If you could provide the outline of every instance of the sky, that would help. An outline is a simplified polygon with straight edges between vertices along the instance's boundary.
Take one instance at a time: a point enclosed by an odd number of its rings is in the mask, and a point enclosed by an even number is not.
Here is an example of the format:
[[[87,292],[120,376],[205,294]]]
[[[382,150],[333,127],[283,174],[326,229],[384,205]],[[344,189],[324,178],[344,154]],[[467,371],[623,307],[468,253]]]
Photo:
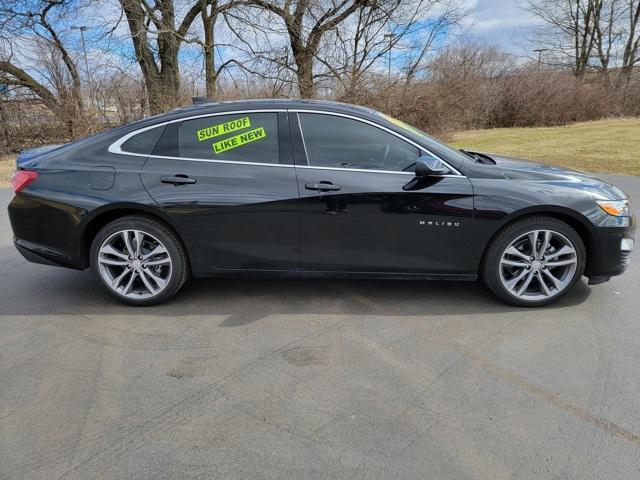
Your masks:
[[[532,14],[523,8],[526,4],[526,0],[475,0],[475,6],[466,22],[469,34],[474,38],[484,43],[500,46],[504,49],[518,55],[525,55],[530,54],[522,41],[521,28],[535,25],[535,19]],[[473,4],[473,0],[468,3]]]

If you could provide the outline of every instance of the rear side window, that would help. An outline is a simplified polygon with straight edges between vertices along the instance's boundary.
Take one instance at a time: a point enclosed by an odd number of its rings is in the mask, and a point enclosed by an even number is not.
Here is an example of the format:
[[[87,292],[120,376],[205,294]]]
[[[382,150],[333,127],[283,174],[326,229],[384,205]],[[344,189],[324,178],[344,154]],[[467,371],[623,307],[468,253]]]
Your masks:
[[[147,155],[151,153],[164,129],[164,125],[144,131],[133,136],[122,144],[121,148],[122,152],[143,154]]]
[[[301,113],[299,116],[309,165],[324,167],[407,172],[413,171],[416,161],[421,154],[418,148],[388,132],[369,124],[348,118],[330,115]]]
[[[277,113],[242,113],[236,114],[213,116],[184,121],[179,130],[179,148],[181,157],[216,160],[223,160],[275,164],[279,163],[278,124]]]

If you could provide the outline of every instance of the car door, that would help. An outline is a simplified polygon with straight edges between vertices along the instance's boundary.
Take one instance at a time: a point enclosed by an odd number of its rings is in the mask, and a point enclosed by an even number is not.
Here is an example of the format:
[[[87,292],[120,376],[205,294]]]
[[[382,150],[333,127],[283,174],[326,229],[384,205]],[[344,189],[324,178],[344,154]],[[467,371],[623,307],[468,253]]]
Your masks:
[[[298,190],[292,160],[287,114],[283,111],[251,111],[200,116],[169,123],[142,170],[142,181],[152,197],[166,212],[179,229],[188,247],[194,270],[200,274],[220,273],[227,270],[288,270],[297,268],[299,259],[299,237]]]
[[[465,251],[465,244],[469,241],[470,223],[473,213],[473,190],[469,180],[452,169],[449,175],[417,179],[413,171],[416,160],[428,152],[389,129],[357,117],[321,112],[301,111],[291,115],[296,167],[301,199],[301,266],[303,270],[322,271],[451,274],[465,274],[472,270],[473,261]]]

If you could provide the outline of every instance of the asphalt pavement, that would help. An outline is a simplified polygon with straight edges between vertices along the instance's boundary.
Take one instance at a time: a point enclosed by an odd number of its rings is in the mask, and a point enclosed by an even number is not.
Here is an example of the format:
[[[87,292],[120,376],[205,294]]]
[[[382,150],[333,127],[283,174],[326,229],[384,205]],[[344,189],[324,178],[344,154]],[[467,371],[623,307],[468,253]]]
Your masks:
[[[211,479],[215,478],[326,479],[634,479],[640,476],[640,258],[635,253],[629,272],[603,285],[588,287],[584,281],[556,305],[542,309],[521,309],[502,304],[480,283],[402,281],[296,280],[191,280],[171,303],[151,308],[134,308],[121,305],[101,291],[89,273],[27,263],[14,249],[5,207],[12,195],[7,189],[0,191],[0,479]],[[640,199],[640,177],[603,176]]]

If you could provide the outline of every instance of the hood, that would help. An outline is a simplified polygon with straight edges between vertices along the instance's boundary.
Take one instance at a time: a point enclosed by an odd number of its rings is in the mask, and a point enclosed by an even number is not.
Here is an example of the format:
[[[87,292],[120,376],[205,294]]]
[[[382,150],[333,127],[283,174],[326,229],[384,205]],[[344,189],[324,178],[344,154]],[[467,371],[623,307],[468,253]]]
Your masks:
[[[592,192],[594,196],[606,199],[626,199],[628,195],[613,185],[592,175],[567,168],[561,167],[505,156],[493,154],[487,154],[495,163],[497,168],[508,178],[512,180],[535,181],[571,188],[576,188]]]

